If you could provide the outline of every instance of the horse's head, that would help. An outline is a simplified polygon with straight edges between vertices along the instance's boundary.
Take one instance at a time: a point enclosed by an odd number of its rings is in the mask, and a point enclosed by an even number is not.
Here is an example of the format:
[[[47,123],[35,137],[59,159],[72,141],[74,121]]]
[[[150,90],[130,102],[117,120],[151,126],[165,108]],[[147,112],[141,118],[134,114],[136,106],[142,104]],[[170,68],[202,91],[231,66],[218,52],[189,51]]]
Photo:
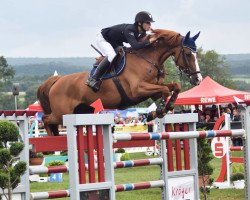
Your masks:
[[[183,37],[181,44],[176,50],[174,54],[175,60],[176,65],[178,66],[180,71],[184,72],[189,78],[191,84],[195,85],[199,85],[202,80],[202,76],[201,75],[197,57],[197,50],[196,46],[195,41],[199,36],[200,32],[195,35],[194,37],[190,37],[190,31],[185,35],[187,36]]]
[[[159,29],[153,30],[154,35],[150,37],[155,37],[157,40],[155,44],[155,46],[161,46],[162,49],[165,49],[163,53],[164,55],[166,51],[175,57],[175,62],[181,72],[184,72],[189,78],[191,84],[195,85],[199,85],[202,80],[202,78],[199,67],[197,57],[197,51],[195,41],[198,37],[199,33],[194,36],[195,37],[190,37],[190,32],[187,33],[185,37],[182,36],[178,33],[173,31]],[[164,58],[163,61],[167,56],[161,56]],[[169,46],[168,50],[165,46]]]

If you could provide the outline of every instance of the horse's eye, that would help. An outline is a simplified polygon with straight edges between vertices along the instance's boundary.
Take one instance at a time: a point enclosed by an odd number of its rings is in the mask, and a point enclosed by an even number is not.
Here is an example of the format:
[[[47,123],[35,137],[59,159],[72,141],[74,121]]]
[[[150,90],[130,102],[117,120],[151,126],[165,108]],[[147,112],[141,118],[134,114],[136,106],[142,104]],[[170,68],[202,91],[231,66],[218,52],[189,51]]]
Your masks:
[[[192,53],[186,53],[186,55],[189,59],[192,55]]]

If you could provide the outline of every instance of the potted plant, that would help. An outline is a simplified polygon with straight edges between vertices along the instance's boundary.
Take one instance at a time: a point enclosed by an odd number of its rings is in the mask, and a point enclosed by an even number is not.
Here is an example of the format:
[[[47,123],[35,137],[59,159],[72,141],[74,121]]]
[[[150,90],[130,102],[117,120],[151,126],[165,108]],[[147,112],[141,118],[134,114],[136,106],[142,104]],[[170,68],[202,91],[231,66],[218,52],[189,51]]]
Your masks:
[[[210,163],[210,162],[213,158],[212,152],[210,144],[209,139],[205,138],[199,138],[198,140],[197,138],[198,150],[198,165],[199,183],[200,189],[203,195],[205,200],[207,199],[207,195],[210,191],[210,189],[206,186],[211,185],[212,185],[213,181],[213,179],[209,177],[213,172],[213,168]]]
[[[43,153],[39,152],[40,153],[33,152],[31,149],[29,152],[29,164],[32,165],[41,165],[43,163],[44,157]]]
[[[121,148],[118,148],[115,152],[115,157],[117,162],[122,160],[121,159],[121,158],[124,153],[125,153],[125,149]]]
[[[235,173],[231,175],[231,180],[233,183],[235,189],[244,189],[245,186],[244,175],[243,173],[242,173],[239,172]]]
[[[132,160],[131,159],[129,153],[123,153],[123,154],[120,159],[122,161]]]
[[[244,170],[243,165],[233,165],[232,168],[232,173],[230,178],[233,183],[235,189],[244,189],[245,185],[244,174]]]

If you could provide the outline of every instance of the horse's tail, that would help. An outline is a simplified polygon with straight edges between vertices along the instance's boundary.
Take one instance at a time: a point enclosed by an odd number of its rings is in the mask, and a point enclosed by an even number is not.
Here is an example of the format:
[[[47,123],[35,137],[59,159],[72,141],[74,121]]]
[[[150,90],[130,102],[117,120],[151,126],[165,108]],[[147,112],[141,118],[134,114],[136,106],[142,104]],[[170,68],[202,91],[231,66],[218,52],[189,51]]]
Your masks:
[[[40,85],[37,91],[37,97],[43,110],[44,114],[49,114],[51,113],[51,109],[49,99],[49,92],[54,83],[60,78],[62,77],[60,76],[51,76],[53,77],[49,77],[41,86]]]

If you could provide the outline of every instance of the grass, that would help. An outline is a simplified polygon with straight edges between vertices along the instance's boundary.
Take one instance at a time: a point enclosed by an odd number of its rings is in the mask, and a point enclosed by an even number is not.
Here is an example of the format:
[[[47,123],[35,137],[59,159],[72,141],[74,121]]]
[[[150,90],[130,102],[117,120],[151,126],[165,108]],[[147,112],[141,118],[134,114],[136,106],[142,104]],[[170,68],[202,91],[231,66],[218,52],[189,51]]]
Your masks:
[[[116,184],[131,183],[146,181],[158,180],[160,176],[160,171],[158,166],[148,166],[144,167],[127,168],[119,169],[115,169],[115,180]],[[116,196],[118,200],[130,200],[134,199],[139,200],[156,200],[161,199],[161,190],[157,188],[156,189],[138,190],[137,191],[121,192],[117,193]],[[212,189],[209,195],[209,200],[225,200],[223,199],[232,200],[236,200],[235,199],[239,200],[245,198],[244,190],[228,189],[218,190],[220,189]],[[69,189],[69,177],[68,173],[63,175],[63,183],[31,183],[31,192],[45,191],[65,189]],[[221,160],[216,158],[212,160],[212,165],[214,168],[214,172],[212,176],[213,178],[217,177],[220,171],[220,166]],[[130,154],[131,159],[135,159],[150,158],[141,153]],[[233,156],[237,157],[238,156],[242,156],[242,152],[233,152]],[[68,198],[59,198],[62,199],[70,199]]]

